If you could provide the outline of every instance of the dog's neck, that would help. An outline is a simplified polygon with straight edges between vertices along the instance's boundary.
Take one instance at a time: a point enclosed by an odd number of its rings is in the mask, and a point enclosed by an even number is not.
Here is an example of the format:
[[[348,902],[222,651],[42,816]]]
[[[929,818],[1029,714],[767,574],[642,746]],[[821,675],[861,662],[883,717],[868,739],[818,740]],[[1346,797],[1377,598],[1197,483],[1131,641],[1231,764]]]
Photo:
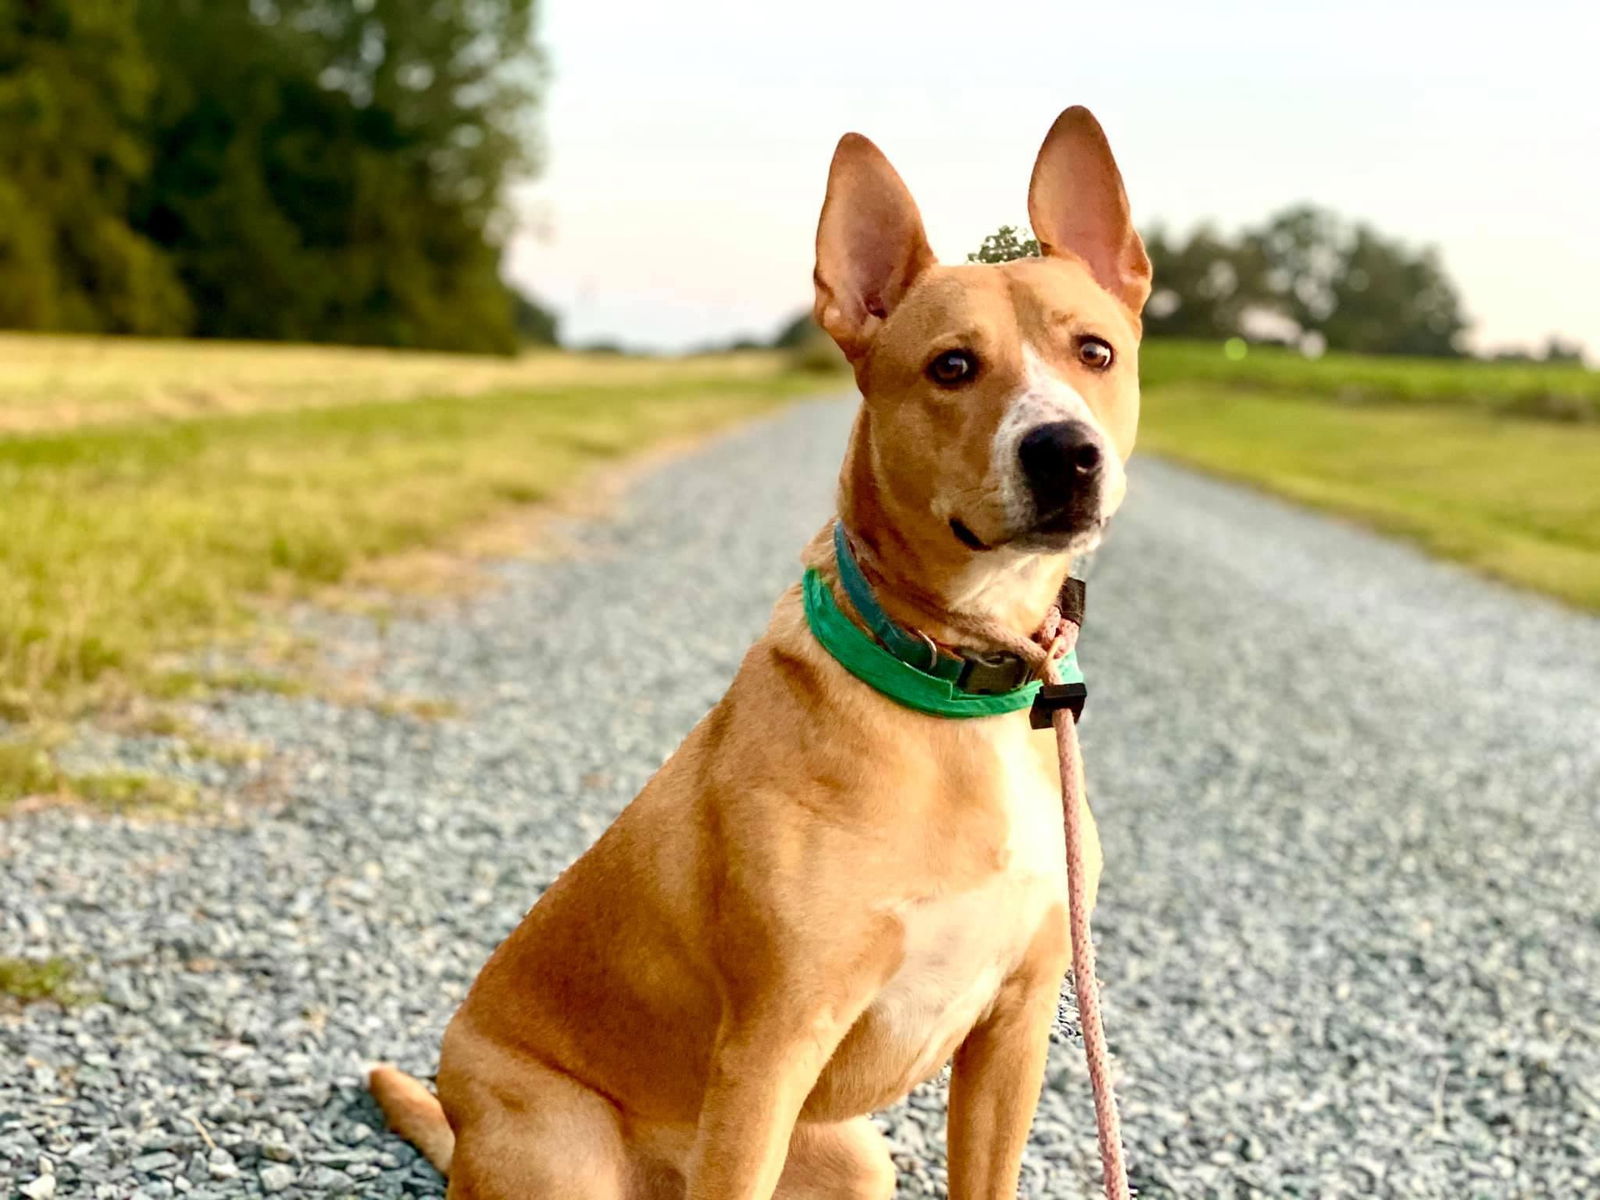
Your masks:
[[[871,466],[868,441],[859,423],[840,476],[839,515],[857,548],[880,605],[895,622],[926,634],[941,644],[982,649],[1002,648],[988,639],[973,639],[973,622],[995,622],[1019,638],[1033,638],[1056,599],[1072,564],[1069,556],[1027,553],[1006,548],[978,551],[966,547],[947,529],[933,527],[931,515],[903,503],[881,486]],[[831,561],[831,541],[817,547]]]

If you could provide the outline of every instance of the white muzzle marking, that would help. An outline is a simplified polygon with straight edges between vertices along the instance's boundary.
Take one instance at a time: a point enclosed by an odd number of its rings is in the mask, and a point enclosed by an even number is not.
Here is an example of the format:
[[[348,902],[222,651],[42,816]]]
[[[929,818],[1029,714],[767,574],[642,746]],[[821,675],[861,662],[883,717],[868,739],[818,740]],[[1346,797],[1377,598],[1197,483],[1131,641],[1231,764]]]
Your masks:
[[[992,442],[991,469],[1009,529],[1026,530],[1036,519],[1034,500],[1023,472],[1019,450],[1023,438],[1032,430],[1044,424],[1071,421],[1082,423],[1093,432],[1104,466],[1099,479],[1098,516],[1102,522],[1112,514],[1125,489],[1124,467],[1105,431],[1082,396],[1046,362],[1030,344],[1023,343],[1024,382],[1007,407]],[[1097,531],[1073,551],[1086,552],[1099,542]]]

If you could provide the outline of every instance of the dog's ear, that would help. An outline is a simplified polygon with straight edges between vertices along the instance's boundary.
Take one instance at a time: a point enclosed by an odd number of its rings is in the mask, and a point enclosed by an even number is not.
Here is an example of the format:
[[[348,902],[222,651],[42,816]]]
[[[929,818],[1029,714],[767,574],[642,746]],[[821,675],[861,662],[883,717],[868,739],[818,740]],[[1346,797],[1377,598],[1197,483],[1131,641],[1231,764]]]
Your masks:
[[[1044,254],[1060,257],[1074,257],[1086,264],[1100,285],[1138,314],[1151,292],[1151,266],[1140,237],[1133,226],[1122,179],[1101,126],[1087,108],[1075,106],[1060,113],[1043,142],[1032,173],[1028,204],[1030,222]]]
[[[817,235],[815,319],[852,361],[865,351],[882,320],[897,306],[917,277],[935,261],[916,205],[901,178],[875,144],[859,134],[850,133],[841,138],[833,158]]]

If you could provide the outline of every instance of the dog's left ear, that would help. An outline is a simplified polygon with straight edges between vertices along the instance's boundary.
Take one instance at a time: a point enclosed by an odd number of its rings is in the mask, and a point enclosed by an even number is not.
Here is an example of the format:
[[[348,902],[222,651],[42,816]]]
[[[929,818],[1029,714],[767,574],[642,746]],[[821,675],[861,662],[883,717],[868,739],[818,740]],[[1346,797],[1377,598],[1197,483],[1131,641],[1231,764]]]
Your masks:
[[[1088,267],[1100,285],[1138,315],[1151,292],[1151,265],[1141,240],[1132,223],[1123,182],[1103,130],[1089,110],[1076,105],[1060,114],[1043,142],[1032,173],[1028,204],[1030,222],[1044,255],[1078,258]]]

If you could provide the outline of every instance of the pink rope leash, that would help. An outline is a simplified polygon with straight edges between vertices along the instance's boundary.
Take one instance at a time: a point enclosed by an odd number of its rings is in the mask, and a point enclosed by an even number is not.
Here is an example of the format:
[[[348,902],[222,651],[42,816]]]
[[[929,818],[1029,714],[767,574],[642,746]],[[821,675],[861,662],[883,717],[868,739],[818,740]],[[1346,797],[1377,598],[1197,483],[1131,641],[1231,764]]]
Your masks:
[[[1075,718],[1070,710],[1058,707],[1051,716],[1057,745],[1062,790],[1070,927],[1073,956],[1073,981],[1095,1109],[1097,1136],[1106,1200],[1126,1200],[1130,1198],[1118,1113],[1104,1035],[1089,918],[1082,844],[1082,795],[1079,750]],[[1076,642],[1077,626],[1053,613],[1046,623],[1047,646],[1045,671],[1048,683],[1060,683],[1058,661]]]

